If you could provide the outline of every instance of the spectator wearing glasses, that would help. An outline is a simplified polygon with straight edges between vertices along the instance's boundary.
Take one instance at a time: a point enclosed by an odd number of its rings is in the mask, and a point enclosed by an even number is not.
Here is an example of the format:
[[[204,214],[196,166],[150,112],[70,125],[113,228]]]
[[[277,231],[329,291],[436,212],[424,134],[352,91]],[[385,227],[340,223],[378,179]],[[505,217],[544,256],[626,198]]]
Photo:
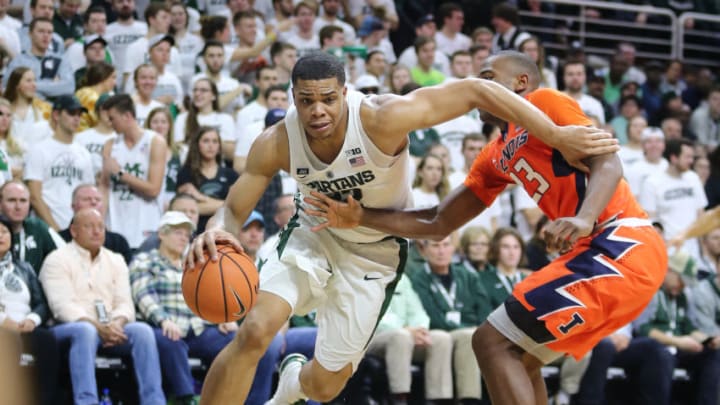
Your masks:
[[[355,84],[356,89],[366,95],[371,94],[379,94],[380,88],[380,83],[376,77],[372,75],[368,74],[364,74],[356,79]]]

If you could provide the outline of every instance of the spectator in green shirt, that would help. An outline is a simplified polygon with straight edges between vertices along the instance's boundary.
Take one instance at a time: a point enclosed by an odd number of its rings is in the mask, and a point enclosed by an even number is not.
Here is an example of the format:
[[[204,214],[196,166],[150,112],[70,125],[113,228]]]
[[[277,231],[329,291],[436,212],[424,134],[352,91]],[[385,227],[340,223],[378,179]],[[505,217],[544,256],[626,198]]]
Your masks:
[[[434,39],[429,37],[420,36],[415,41],[414,45],[417,56],[418,63],[415,67],[411,68],[411,79],[422,87],[430,86],[442,83],[445,79],[444,74],[433,67],[436,47],[436,43]]]
[[[481,396],[480,371],[477,362],[470,356],[472,335],[476,327],[486,319],[491,310],[489,298],[477,274],[469,271],[461,264],[452,263],[455,248],[450,236],[441,241],[430,241],[424,240],[419,242],[420,252],[426,260],[419,269],[409,272],[413,287],[430,319],[430,329],[439,329],[449,331],[453,341],[453,356],[454,378],[457,396],[463,404],[477,403]]]

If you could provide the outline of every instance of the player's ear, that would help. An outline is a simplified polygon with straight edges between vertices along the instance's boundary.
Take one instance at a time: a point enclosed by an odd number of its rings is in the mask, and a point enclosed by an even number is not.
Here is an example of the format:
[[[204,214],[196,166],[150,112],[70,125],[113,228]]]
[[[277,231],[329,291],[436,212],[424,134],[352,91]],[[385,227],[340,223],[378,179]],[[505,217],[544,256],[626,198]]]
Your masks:
[[[516,94],[523,94],[529,87],[529,75],[525,74],[521,74],[517,76],[516,76],[514,85],[514,89],[513,89]]]

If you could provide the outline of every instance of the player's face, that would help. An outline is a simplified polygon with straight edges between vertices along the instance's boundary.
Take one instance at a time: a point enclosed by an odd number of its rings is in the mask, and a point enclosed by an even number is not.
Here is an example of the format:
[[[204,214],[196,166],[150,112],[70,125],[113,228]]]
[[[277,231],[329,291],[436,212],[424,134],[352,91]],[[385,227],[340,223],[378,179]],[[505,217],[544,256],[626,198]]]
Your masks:
[[[28,216],[30,207],[30,196],[28,190],[20,184],[10,184],[5,187],[2,194],[2,199],[0,202],[0,209],[9,219],[12,223],[20,223]]]
[[[450,237],[448,237],[441,241],[426,241],[423,247],[422,252],[428,263],[432,271],[440,270],[444,270],[451,264],[453,256],[455,250]]]
[[[479,234],[476,238],[469,243],[468,248],[467,254],[470,261],[484,262],[487,260],[487,256],[489,248],[489,241],[488,237],[484,234]]]
[[[293,89],[293,99],[300,119],[307,135],[312,140],[320,141],[329,139],[334,135],[345,136],[338,132],[347,118],[347,110],[345,102],[346,88],[340,85],[336,77],[319,80],[298,80]]]
[[[481,70],[480,77],[487,80],[490,80],[502,85],[512,91],[516,91],[515,78],[507,65],[509,64],[501,59],[495,58],[491,58],[486,61],[485,65]],[[481,120],[484,122],[488,122],[498,126],[504,126],[505,122],[498,118],[484,111],[481,111]]]
[[[500,239],[499,244],[498,265],[507,269],[514,269],[518,267],[522,258],[522,249],[520,243],[514,235],[506,235]]]

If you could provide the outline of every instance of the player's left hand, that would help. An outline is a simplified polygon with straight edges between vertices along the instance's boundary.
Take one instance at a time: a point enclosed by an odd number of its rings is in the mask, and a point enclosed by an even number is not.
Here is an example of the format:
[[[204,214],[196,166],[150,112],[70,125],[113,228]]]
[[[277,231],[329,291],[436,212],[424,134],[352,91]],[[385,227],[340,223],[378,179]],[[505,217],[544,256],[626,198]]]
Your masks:
[[[555,251],[566,252],[571,248],[578,239],[590,235],[594,227],[594,223],[583,218],[577,217],[563,217],[549,223],[545,226],[543,237],[549,251]]]
[[[556,141],[551,146],[559,150],[567,162],[571,165],[585,172],[589,172],[589,167],[581,161],[588,157],[618,152],[620,148],[617,139],[607,131],[593,127],[572,125],[558,127],[554,138]]]

